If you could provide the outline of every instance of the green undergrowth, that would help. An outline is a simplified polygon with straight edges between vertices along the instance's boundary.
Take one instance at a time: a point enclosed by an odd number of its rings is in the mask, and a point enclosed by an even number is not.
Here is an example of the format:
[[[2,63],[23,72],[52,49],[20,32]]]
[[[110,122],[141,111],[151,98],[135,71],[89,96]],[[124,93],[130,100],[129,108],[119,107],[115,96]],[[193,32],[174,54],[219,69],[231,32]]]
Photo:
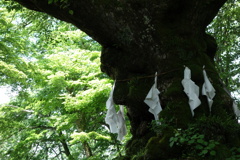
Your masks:
[[[169,125],[169,122],[165,122],[163,121],[159,122],[153,121],[151,129],[156,133],[156,136],[151,137],[148,141],[147,145],[132,156],[131,155],[131,160],[157,160],[161,159],[168,160],[218,160],[216,159],[225,160],[235,160],[240,159],[240,127],[238,123],[234,120],[232,118],[228,118],[224,120],[216,116],[204,116],[194,121],[196,122],[190,124],[185,128],[176,128],[175,126]]]

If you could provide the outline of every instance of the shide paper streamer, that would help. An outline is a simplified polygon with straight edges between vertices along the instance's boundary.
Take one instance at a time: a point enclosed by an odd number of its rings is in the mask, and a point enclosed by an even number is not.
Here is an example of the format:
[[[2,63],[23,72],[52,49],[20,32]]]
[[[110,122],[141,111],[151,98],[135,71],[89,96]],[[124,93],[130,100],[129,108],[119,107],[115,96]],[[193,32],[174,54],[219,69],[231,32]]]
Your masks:
[[[160,104],[159,96],[158,96],[160,93],[158,89],[157,88],[157,73],[156,71],[155,78],[155,82],[150,90],[147,95],[144,101],[150,108],[149,107],[149,112],[153,114],[155,118],[155,120],[159,120],[158,114],[162,111],[162,108]]]
[[[112,89],[112,90],[108,99],[106,103],[107,110],[107,114],[105,119],[106,123],[110,126],[110,132],[113,133],[118,133],[118,135],[117,139],[121,141],[127,133],[127,132],[124,115],[124,110],[123,106],[120,105],[119,110],[117,113],[114,106],[115,104],[113,100],[113,94],[115,86],[115,82]],[[194,111],[201,103],[200,99],[199,98],[199,88],[191,79],[191,70],[187,67],[185,67],[184,74],[184,78],[181,82],[184,88],[184,92],[185,92],[189,99],[189,101],[188,101],[192,115],[193,117],[194,115]],[[162,110],[159,97],[160,92],[157,88],[157,71],[155,74],[155,80],[153,85],[147,95],[144,101],[149,107],[148,111],[154,115],[155,120],[159,120],[159,114]],[[207,98],[210,111],[211,113],[211,108],[213,103],[213,99],[215,95],[216,95],[215,90],[210,82],[205,70],[203,66],[204,85],[203,83],[202,90],[202,95],[205,95]],[[233,110],[237,117],[240,117],[240,110],[238,107],[236,102],[234,100],[233,105]]]
[[[115,104],[113,100],[113,94],[115,86],[115,82],[112,89],[112,92],[111,90],[109,98],[106,103],[107,110],[107,114],[105,120],[105,121],[110,127],[110,132],[113,133],[118,133],[118,137],[117,139],[121,141],[124,137],[127,134],[125,121],[124,116],[124,110],[123,106],[120,106],[120,111],[119,109],[118,113],[117,113],[114,106]]]
[[[233,108],[234,112],[237,117],[240,117],[240,111],[236,102],[234,100],[233,102]]]
[[[124,109],[122,105],[120,105],[120,108],[117,114],[118,118],[117,124],[118,128],[118,135],[117,139],[120,141],[123,140],[124,136],[128,133],[127,132],[125,121],[124,114]]]
[[[194,115],[194,109],[196,109],[201,103],[200,99],[198,98],[199,96],[199,88],[191,79],[191,70],[187,67],[185,67],[184,74],[184,79],[182,80],[182,84],[184,88],[184,92],[185,92],[189,99],[189,104],[192,114],[193,117]]]
[[[215,95],[215,90],[210,82],[208,78],[205,70],[203,68],[204,83],[202,89],[202,95],[205,95],[207,98],[210,111],[211,113],[211,108],[213,103],[213,99]]]
[[[107,114],[105,120],[108,125],[109,123],[111,133],[116,133],[118,132],[117,125],[117,114],[114,106],[115,104],[113,100],[113,93],[115,85],[114,83],[111,93],[110,91],[110,95],[109,98],[106,103],[107,110]]]

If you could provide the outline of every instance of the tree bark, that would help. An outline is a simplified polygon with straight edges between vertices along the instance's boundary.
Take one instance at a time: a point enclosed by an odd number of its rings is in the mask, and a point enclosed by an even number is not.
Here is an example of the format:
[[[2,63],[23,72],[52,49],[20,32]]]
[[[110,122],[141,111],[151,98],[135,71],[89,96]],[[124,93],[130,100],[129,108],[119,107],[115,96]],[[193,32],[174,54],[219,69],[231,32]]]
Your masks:
[[[86,156],[88,158],[92,156],[93,156],[91,149],[88,143],[87,142],[83,142],[83,144]]]
[[[69,149],[68,145],[63,137],[63,135],[61,131],[59,133],[60,138],[60,142],[61,142],[63,149],[64,147],[64,152],[68,158],[69,160],[73,160],[73,158]]]
[[[115,103],[127,106],[128,114],[131,125],[131,132],[133,136],[126,146],[126,151],[127,155],[124,159],[130,159],[138,154],[144,149],[144,153],[137,159],[162,159],[177,158],[181,157],[182,149],[169,147],[169,137],[174,136],[174,130],[179,128],[186,129],[192,124],[196,123],[204,117],[218,117],[224,120],[230,117],[234,120],[232,105],[232,100],[224,90],[214,66],[213,60],[217,46],[214,38],[205,33],[206,26],[210,23],[226,0],[113,0],[69,0],[66,6],[62,8],[60,2],[49,4],[47,0],[14,0],[31,9],[47,13],[61,20],[72,23],[92,37],[102,45],[101,66],[102,71],[107,73],[111,77],[116,80],[114,95],[114,99]],[[204,83],[202,69],[204,65],[216,92],[211,114],[209,111],[208,104],[205,96],[200,95],[201,104],[195,111],[195,115],[193,118],[188,104],[188,99],[181,84],[183,77],[184,66],[190,67],[192,74],[192,80],[201,88],[202,84]],[[152,114],[148,112],[148,106],[143,102],[154,81],[154,73],[158,71],[158,89],[161,91],[160,98],[163,110],[159,115],[169,127],[162,130],[160,135],[156,135],[150,128],[150,123],[154,118]],[[227,140],[222,143],[228,147],[239,146],[240,142],[238,135],[233,141],[230,134],[224,135]],[[74,14],[69,14],[70,9]]]

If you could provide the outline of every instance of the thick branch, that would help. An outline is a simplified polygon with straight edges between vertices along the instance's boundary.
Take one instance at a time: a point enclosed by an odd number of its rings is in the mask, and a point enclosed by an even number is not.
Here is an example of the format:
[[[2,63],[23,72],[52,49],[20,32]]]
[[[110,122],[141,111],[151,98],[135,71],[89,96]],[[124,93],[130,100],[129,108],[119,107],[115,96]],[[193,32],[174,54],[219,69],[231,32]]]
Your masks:
[[[46,13],[64,21],[72,23],[92,37],[104,46],[111,46],[115,45],[120,46],[125,46],[130,44],[135,45],[141,42],[141,39],[144,34],[156,34],[158,26],[173,27],[179,27],[174,25],[176,24],[189,25],[189,28],[183,29],[183,32],[190,32],[193,28],[196,33],[199,27],[202,31],[210,23],[217,13],[219,9],[227,0],[166,0],[162,1],[152,0],[143,0],[139,1],[135,0],[98,1],[88,0],[70,0],[66,5],[60,3],[48,4],[48,0],[15,0],[24,6],[30,9]],[[150,27],[154,29],[148,33],[142,33]],[[69,10],[73,10],[73,15],[69,14]],[[146,37],[144,41],[150,41]]]
[[[93,156],[92,151],[88,143],[87,142],[83,142],[83,145],[86,156],[88,158],[92,156]]]
[[[72,159],[72,156],[69,148],[67,143],[63,137],[60,136],[63,136],[62,132],[59,133],[60,139],[60,141],[64,149],[64,152],[69,159]]]

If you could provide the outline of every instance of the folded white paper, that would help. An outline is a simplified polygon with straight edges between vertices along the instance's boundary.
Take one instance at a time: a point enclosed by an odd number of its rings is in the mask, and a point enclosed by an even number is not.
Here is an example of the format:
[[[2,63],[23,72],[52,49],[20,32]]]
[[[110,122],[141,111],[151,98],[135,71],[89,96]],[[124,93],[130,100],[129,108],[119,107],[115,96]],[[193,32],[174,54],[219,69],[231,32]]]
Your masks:
[[[233,102],[233,108],[234,112],[237,117],[240,117],[240,111],[236,102],[234,100]]]
[[[115,104],[113,100],[113,94],[115,86],[115,82],[112,89],[112,92],[111,90],[110,95],[106,103],[107,110],[107,114],[105,118],[106,123],[110,126],[110,132],[113,133],[118,133],[118,135],[117,139],[121,141],[127,133],[127,131],[125,121],[124,114],[124,110],[123,106],[120,106],[120,109],[117,114],[114,106]]]
[[[199,96],[199,88],[191,79],[191,70],[187,67],[185,67],[184,74],[184,79],[182,80],[182,84],[184,88],[184,92],[185,92],[189,99],[189,104],[192,114],[193,117],[194,115],[194,109],[196,109],[201,103],[200,99],[198,98]]]
[[[105,118],[105,121],[108,125],[109,123],[111,133],[117,133],[118,131],[117,125],[118,121],[118,117],[114,106],[115,104],[113,100],[113,93],[115,85],[114,83],[111,93],[110,91],[110,95],[106,103],[106,106],[108,110],[107,109],[107,114]]]
[[[162,111],[162,108],[160,104],[159,96],[158,96],[160,93],[158,89],[157,88],[157,72],[155,75],[155,82],[150,90],[147,95],[144,101],[150,108],[149,107],[149,112],[153,114],[155,118],[155,120],[159,120],[158,114]]]
[[[120,108],[117,114],[118,118],[117,127],[118,125],[118,135],[117,139],[120,141],[123,140],[124,137],[127,133],[126,125],[124,115],[124,109],[122,105],[120,105]]]
[[[215,95],[215,90],[210,82],[208,78],[205,70],[203,68],[204,83],[202,89],[202,95],[205,95],[207,98],[210,111],[211,113],[211,108],[213,103],[213,99]]]

